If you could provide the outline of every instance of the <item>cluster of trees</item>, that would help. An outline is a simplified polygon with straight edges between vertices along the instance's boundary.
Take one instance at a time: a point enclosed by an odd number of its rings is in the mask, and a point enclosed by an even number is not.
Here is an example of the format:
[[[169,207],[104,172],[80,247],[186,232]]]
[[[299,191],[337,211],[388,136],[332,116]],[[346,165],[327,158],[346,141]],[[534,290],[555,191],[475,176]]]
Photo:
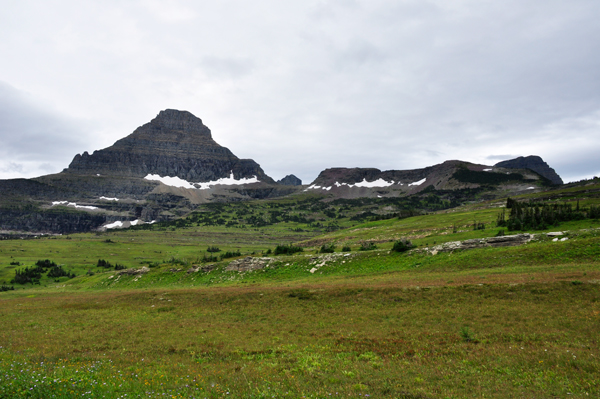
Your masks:
[[[277,245],[274,251],[274,255],[289,255],[300,252],[302,252],[305,250],[301,247],[290,244],[288,245]]]
[[[1,286],[0,287],[0,292],[8,291],[10,290],[14,290],[14,287],[13,286],[9,286],[3,285]]]
[[[63,277],[74,278],[76,275],[65,270],[54,262],[47,259],[45,260],[38,260],[33,267],[25,267],[24,269],[16,270],[14,279],[11,280],[11,284],[25,284],[29,283],[36,284],[40,284],[40,280],[43,274],[46,273],[48,277],[55,278]]]
[[[556,226],[561,222],[588,219],[596,219],[600,218],[600,206],[579,207],[579,200],[574,208],[571,204],[543,204],[528,202],[521,202],[508,198],[507,201],[507,208],[511,210],[508,219],[505,211],[498,215],[497,226],[505,226],[509,230],[541,230],[546,229],[552,226]]]
[[[107,269],[114,268],[114,270],[123,270],[127,268],[123,265],[116,263],[114,266],[109,262],[103,259],[99,259],[97,263],[97,267],[102,267]]]
[[[217,256],[218,255],[213,255],[213,253],[222,251],[216,247],[210,247],[209,248],[209,249],[213,248],[213,250],[212,251],[208,250],[209,254],[204,253],[202,258],[201,261],[205,263],[208,262],[216,262],[221,261],[224,259],[243,256],[242,255],[240,251],[240,250],[231,251],[227,251]],[[218,251],[214,251],[215,248],[219,250]]]

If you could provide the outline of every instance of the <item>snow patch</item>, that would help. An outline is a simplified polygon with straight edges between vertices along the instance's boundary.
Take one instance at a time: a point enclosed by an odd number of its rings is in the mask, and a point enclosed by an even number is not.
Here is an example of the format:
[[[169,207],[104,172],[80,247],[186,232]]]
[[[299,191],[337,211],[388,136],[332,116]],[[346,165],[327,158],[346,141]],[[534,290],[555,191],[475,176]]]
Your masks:
[[[99,209],[98,207],[92,206],[77,205],[76,203],[65,201],[53,201],[51,206],[62,205],[63,205],[80,209],[85,209],[92,210]]]
[[[367,187],[371,188],[376,187],[388,187],[394,184],[394,181],[388,182],[384,180],[381,178],[372,182],[368,182],[365,177],[362,182],[355,183],[354,185],[350,185],[350,187]]]
[[[104,226],[106,229],[121,228],[123,226],[123,222],[119,221],[114,221],[116,222],[110,223]]]
[[[346,186],[351,188],[356,187],[365,187],[369,188],[382,187],[388,187],[394,184],[394,181],[388,182],[381,178],[372,182],[368,182],[365,177],[362,181],[354,184],[342,183],[336,182],[331,186],[327,187],[316,185],[313,184],[303,191],[314,190],[324,190],[328,191],[332,189],[333,186],[338,187]]]
[[[313,185],[310,186],[306,189],[303,191],[307,191],[313,189],[321,189],[321,186]]]
[[[425,178],[423,179],[422,179],[418,181],[411,183],[407,184],[410,186],[417,186],[422,184],[426,182],[427,179]]]
[[[172,177],[168,176],[162,177],[158,175],[149,174],[143,179],[154,181],[158,181],[169,186],[191,189],[199,189],[203,190],[208,189],[212,186],[217,185],[240,185],[254,183],[258,183],[259,181],[256,175],[250,178],[235,179],[232,171],[229,178],[221,178],[215,181],[195,183],[189,182],[178,177]]]
[[[150,222],[145,222],[141,219],[137,219],[137,220],[127,222],[120,221],[116,221],[112,223],[107,224],[103,226],[106,229],[110,229],[121,228],[139,225],[148,224],[152,224],[156,223],[156,219]],[[129,223],[129,226],[127,226],[127,223]]]
[[[99,199],[101,200],[112,201],[119,201],[119,199],[117,198],[113,198],[101,196]]]
[[[199,189],[207,189],[211,187],[209,186],[216,185],[239,185],[255,183],[259,183],[259,181],[256,175],[251,178],[244,178],[237,180],[234,177],[233,173],[232,171],[229,178],[221,178],[215,181],[203,183],[196,183],[194,184],[199,185]]]
[[[193,184],[182,179],[178,177],[170,177],[168,176],[162,177],[158,175],[148,174],[144,179],[152,181],[158,181],[168,186],[184,188],[189,189],[193,189],[195,188]]]
[[[487,171],[491,171],[493,170],[489,168],[487,169],[483,169],[483,171],[489,172]]]

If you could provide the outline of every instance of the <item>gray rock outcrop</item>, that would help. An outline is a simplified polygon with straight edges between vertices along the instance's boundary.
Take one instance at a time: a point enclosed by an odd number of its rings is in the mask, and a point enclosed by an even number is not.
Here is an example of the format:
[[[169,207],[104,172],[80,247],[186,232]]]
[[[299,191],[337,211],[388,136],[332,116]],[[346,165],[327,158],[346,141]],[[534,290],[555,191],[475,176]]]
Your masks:
[[[229,264],[225,269],[225,271],[234,271],[243,272],[248,271],[259,270],[268,267],[269,263],[273,260],[273,258],[263,257],[249,257],[251,256],[241,259],[235,260],[229,263]]]
[[[539,156],[532,155],[525,157],[520,157],[510,160],[500,162],[494,165],[495,167],[499,167],[515,169],[529,169],[548,179],[554,184],[560,185],[564,183],[559,175]]]

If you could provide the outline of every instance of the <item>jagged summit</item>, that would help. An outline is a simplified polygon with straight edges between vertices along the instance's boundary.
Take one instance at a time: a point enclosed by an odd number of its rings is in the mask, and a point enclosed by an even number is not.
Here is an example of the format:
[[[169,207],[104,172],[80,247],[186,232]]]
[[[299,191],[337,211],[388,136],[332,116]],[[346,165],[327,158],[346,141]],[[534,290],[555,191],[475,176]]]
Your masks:
[[[529,169],[534,171],[548,179],[554,184],[563,184],[563,181],[553,168],[552,168],[540,157],[535,155],[524,157],[523,156],[513,159],[500,162],[494,165],[496,167],[523,169]]]
[[[92,153],[77,154],[64,173],[142,177],[152,174],[175,177],[194,182],[206,182],[228,177],[233,173],[234,179],[251,178],[255,176],[261,181],[270,183],[274,182],[260,167],[256,162],[250,159],[239,159],[228,149],[213,141],[210,129],[203,124],[201,119],[186,111],[168,109],[161,112],[150,122],[138,128],[128,136],[118,141],[112,146]]]
[[[210,129],[204,125],[201,119],[196,117],[191,113],[187,111],[181,111],[173,109],[167,109],[160,112],[155,118],[151,120],[150,124],[163,129],[177,131],[181,131],[187,134],[193,134],[206,136],[208,138],[212,138]]]

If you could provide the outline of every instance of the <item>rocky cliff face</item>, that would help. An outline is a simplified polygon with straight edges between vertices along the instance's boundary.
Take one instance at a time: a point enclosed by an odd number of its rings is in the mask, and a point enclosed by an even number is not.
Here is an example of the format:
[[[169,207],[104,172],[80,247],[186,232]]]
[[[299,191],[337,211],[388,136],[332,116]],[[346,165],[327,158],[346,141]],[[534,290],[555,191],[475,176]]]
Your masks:
[[[91,175],[105,175],[139,177],[143,178],[149,174],[156,174],[162,176],[178,177],[191,182],[207,182],[229,177],[232,172],[236,179],[256,177],[262,182],[275,183],[264,172],[257,163],[249,159],[239,159],[228,149],[217,144],[212,138],[210,129],[204,125],[200,119],[186,111],[168,109],[161,112],[150,122],[138,128],[130,135],[116,142],[113,146],[97,151],[90,155],[86,152],[76,155],[64,173]]]
[[[563,182],[559,175],[555,171],[555,170],[548,165],[541,157],[532,155],[533,156],[521,157],[500,162],[494,165],[495,167],[499,167],[515,169],[528,169],[532,170],[551,181],[554,184],[561,185]]]

